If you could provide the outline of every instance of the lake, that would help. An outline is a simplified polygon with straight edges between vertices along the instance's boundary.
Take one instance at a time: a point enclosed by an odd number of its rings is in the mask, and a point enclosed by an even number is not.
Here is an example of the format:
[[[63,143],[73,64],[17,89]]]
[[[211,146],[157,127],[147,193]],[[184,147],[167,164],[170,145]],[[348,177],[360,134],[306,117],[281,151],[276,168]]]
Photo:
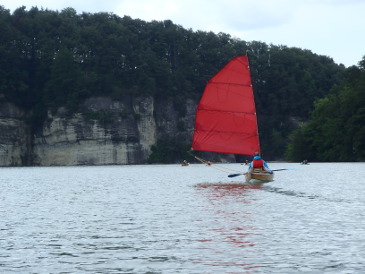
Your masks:
[[[185,167],[177,165],[105,166],[83,167],[46,167],[0,168],[0,273],[301,273],[365,273],[365,163],[313,163],[306,165],[291,163],[268,163],[272,169],[289,168],[275,173],[275,181],[259,185],[245,185],[243,176],[228,178],[227,174],[246,171],[247,167],[239,164],[219,164],[208,167],[201,164],[195,164]]]

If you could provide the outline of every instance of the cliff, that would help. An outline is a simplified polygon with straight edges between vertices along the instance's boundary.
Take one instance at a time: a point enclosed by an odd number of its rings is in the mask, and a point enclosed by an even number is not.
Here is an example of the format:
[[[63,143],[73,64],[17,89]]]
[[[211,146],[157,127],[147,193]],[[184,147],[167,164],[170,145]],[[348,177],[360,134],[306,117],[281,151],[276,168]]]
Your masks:
[[[0,166],[18,166],[25,165],[29,161],[29,157],[28,159],[30,145],[29,142],[29,127],[26,122],[26,113],[17,107],[11,104],[7,103],[2,103],[0,106]]]
[[[105,97],[87,99],[81,107],[79,112],[71,115],[66,109],[61,108],[55,113],[49,112],[46,120],[40,130],[32,133],[26,119],[30,114],[9,103],[0,104],[0,166],[15,166],[34,165],[38,166],[81,165],[145,164],[150,154],[152,145],[156,144],[157,140],[165,136],[178,137],[186,143],[190,143],[193,130],[196,103],[191,100],[185,102],[186,113],[183,117],[174,109],[172,101],[168,100],[157,102],[151,97],[127,97],[120,100],[115,100]],[[179,123],[184,125],[184,131],[179,130]]]

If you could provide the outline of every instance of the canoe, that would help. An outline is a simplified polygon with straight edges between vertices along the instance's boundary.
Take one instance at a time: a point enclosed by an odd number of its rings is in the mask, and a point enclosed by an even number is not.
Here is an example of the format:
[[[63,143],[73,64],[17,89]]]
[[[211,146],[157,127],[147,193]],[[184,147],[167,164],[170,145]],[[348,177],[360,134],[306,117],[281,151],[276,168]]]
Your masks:
[[[249,172],[245,174],[246,179],[246,183],[250,183],[248,182],[255,183],[265,183],[273,181],[274,177],[274,173],[272,173],[265,171],[261,169],[255,169],[251,172]]]
[[[192,145],[192,150],[197,151],[203,151],[228,154],[253,155],[257,152],[261,153],[255,104],[248,55],[235,57],[215,75],[208,81],[197,107],[196,112]],[[265,182],[272,181],[274,175],[269,173],[261,172],[249,175],[248,182],[253,178]],[[198,160],[207,165],[211,165],[210,162],[193,155]],[[242,173],[227,175],[233,177],[244,175]]]

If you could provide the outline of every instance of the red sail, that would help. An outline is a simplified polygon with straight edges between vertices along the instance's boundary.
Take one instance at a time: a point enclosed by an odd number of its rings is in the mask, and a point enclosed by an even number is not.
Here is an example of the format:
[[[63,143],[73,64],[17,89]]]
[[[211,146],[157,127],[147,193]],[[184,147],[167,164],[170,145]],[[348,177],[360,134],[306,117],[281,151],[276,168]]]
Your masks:
[[[195,150],[237,154],[252,155],[256,152],[260,152],[256,113],[248,60],[248,56],[240,56],[234,58],[219,72],[209,81],[197,108],[194,133],[192,147]]]

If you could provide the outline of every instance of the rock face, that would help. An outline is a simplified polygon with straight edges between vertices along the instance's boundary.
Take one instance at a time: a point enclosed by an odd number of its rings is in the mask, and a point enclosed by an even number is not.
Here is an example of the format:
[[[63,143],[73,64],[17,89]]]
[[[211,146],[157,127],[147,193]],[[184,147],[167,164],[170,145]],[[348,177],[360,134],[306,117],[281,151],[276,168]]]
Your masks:
[[[2,103],[0,106],[0,166],[20,166],[27,163],[28,159],[29,151],[29,128],[26,123],[26,113],[20,109],[13,105],[8,103]]]
[[[186,102],[186,115],[181,118],[173,106],[173,102],[168,100],[156,103],[152,97],[128,97],[121,100],[113,100],[109,98],[91,98],[85,101],[79,113],[74,114],[69,117],[67,111],[61,107],[55,114],[48,113],[48,117],[40,130],[32,134],[26,121],[27,113],[10,104],[0,104],[0,166],[11,166],[34,165],[44,166],[61,165],[97,165],[120,164],[145,164],[151,152],[151,146],[155,144],[160,137],[167,136],[175,137],[180,134],[181,139],[190,142],[193,129],[196,105],[191,99]],[[179,131],[179,125],[184,124],[184,131]]]

